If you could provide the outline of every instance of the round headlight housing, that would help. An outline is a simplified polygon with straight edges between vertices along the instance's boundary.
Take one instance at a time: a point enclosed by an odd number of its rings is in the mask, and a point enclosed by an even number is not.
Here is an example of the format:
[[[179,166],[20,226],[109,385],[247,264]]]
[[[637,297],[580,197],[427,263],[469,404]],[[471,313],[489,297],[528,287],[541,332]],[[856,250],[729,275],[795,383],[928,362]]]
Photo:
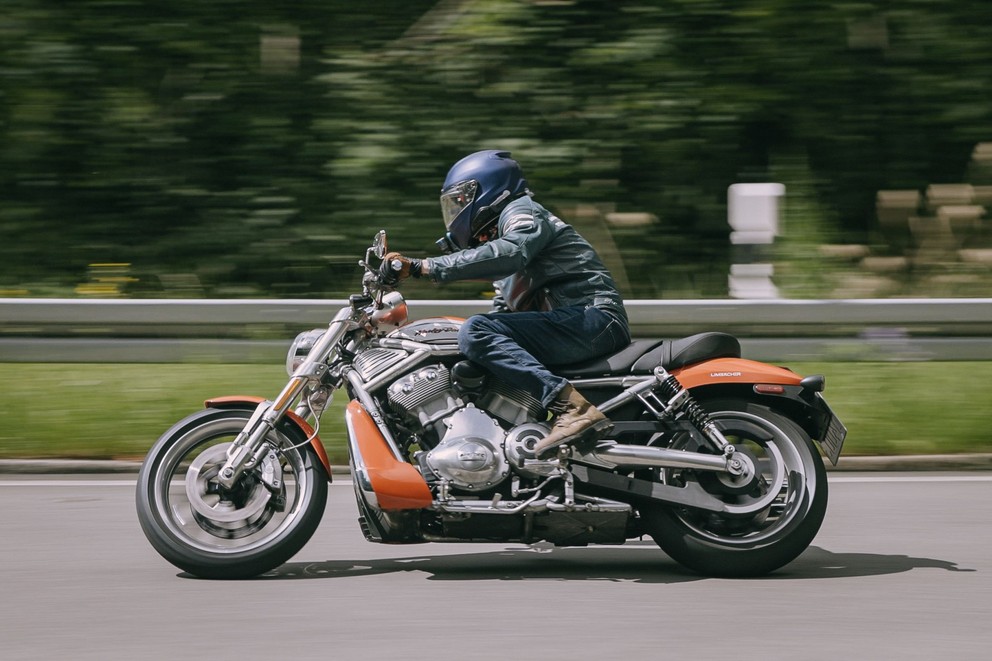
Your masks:
[[[290,376],[294,374],[297,368],[302,364],[317,341],[327,332],[327,328],[317,328],[298,334],[292,343],[288,352],[286,362],[286,368],[287,372]]]

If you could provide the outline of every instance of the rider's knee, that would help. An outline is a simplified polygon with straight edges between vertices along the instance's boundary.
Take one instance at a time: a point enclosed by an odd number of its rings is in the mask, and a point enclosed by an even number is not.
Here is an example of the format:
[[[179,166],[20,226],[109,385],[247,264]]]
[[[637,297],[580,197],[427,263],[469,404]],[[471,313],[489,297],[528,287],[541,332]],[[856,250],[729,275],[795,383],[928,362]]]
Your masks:
[[[487,317],[483,315],[475,315],[468,318],[461,326],[458,336],[459,351],[471,360],[483,355],[491,343],[491,338],[494,332]]]

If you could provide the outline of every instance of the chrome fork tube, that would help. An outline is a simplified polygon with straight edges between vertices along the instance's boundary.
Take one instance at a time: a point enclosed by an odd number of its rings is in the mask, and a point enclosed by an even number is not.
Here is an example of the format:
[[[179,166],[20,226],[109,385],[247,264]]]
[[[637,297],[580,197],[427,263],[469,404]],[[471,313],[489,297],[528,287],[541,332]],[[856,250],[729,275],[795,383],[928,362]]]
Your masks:
[[[349,307],[340,309],[328,326],[328,331],[317,341],[305,360],[294,372],[289,381],[274,401],[261,403],[244,429],[235,439],[228,451],[228,457],[218,474],[217,481],[223,488],[232,488],[243,472],[256,464],[257,460],[267,454],[264,440],[300,396],[310,380],[321,375],[326,369],[328,357],[348,331],[354,328],[361,313]]]

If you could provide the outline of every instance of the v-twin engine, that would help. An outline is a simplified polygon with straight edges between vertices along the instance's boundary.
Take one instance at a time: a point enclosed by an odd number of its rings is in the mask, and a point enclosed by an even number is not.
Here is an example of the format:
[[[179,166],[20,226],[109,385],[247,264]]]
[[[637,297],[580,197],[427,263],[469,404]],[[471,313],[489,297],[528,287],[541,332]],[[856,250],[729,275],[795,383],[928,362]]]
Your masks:
[[[411,372],[388,387],[387,396],[391,408],[413,426],[425,451],[420,457],[420,464],[429,482],[446,481],[452,488],[473,492],[488,490],[500,485],[514,470],[527,477],[539,477],[547,472],[547,468],[529,461],[526,469],[521,468],[524,457],[531,457],[534,444],[548,432],[548,426],[540,421],[544,411],[543,406],[527,392],[459,364],[452,370],[441,363]]]

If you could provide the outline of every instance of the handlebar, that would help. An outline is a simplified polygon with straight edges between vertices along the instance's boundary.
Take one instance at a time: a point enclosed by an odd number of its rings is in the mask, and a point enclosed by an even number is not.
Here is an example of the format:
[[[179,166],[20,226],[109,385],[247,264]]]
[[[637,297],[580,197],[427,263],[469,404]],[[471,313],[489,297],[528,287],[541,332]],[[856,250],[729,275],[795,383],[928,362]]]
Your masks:
[[[365,271],[362,282],[364,296],[372,298],[377,305],[381,302],[383,295],[393,290],[399,282],[399,273],[403,265],[397,260],[385,260],[387,249],[386,235],[384,230],[380,230],[375,237],[372,244],[366,252],[365,259],[360,261],[359,265],[363,267]],[[382,260],[377,267],[373,267],[370,263],[373,257]]]

